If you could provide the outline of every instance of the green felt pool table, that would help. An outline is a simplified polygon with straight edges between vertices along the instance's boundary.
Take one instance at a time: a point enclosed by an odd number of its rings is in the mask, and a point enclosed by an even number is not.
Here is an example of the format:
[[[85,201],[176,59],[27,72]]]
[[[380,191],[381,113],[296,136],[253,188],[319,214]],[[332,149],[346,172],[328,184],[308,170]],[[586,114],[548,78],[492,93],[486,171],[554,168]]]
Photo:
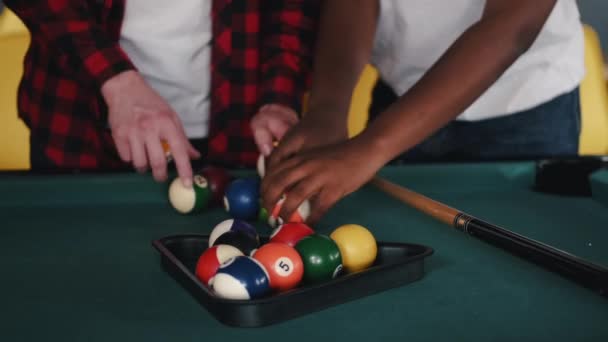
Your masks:
[[[220,208],[192,216],[179,215],[167,202],[166,185],[153,182],[150,177],[133,174],[104,174],[49,175],[5,174],[0,176],[0,261],[1,271],[0,341],[204,341],[264,341],[286,338],[291,341],[352,340],[428,341],[433,340],[531,340],[608,341],[608,300],[558,275],[453,229],[397,201],[371,186],[367,186],[344,199],[314,228],[325,235],[341,224],[356,223],[368,227],[379,240],[422,244],[433,248],[435,253],[426,260],[424,277],[416,282],[277,324],[259,328],[235,328],[221,324],[160,267],[158,252],[151,245],[152,240],[175,234],[208,234],[215,224],[228,217]],[[386,167],[380,174],[386,178],[479,218],[577,255],[600,265],[608,265],[608,171],[599,171],[592,175],[593,197],[567,197],[531,191],[536,165],[531,162],[412,165]],[[260,225],[261,234],[266,234],[270,231]]]

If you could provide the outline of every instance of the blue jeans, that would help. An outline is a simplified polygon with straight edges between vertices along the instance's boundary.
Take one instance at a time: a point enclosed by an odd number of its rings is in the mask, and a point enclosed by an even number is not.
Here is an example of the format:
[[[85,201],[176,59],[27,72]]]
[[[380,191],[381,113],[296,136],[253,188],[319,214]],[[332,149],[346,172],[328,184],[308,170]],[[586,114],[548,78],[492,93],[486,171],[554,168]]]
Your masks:
[[[550,101],[529,110],[502,117],[473,122],[453,121],[419,144],[396,159],[395,162],[454,161],[477,161],[500,160],[537,159],[556,157],[573,157],[578,155],[580,131],[581,127],[579,90],[575,89]]]

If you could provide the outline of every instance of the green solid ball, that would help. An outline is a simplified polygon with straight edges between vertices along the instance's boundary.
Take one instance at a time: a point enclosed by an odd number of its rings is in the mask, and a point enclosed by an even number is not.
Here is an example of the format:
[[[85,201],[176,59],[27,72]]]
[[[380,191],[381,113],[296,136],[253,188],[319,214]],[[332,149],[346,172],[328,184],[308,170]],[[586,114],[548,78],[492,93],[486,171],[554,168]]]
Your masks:
[[[260,206],[260,209],[258,215],[258,221],[260,222],[267,223],[269,218],[268,212],[264,207]]]
[[[295,248],[302,258],[304,266],[304,271],[303,280],[308,283],[316,283],[330,280],[338,276],[342,268],[342,261],[339,249],[336,243],[328,237],[320,234],[314,234],[303,238],[296,244]]]

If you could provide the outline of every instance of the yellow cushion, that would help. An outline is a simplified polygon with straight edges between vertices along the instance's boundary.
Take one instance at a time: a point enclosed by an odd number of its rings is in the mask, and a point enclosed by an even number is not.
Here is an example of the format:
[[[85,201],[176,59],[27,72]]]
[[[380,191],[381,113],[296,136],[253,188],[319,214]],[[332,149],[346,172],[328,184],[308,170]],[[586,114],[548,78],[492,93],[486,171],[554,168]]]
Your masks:
[[[5,10],[0,17],[0,59],[0,146],[2,146],[2,153],[0,153],[0,169],[29,169],[29,133],[22,121],[17,118],[17,89],[22,73],[23,57],[29,44],[29,33],[18,18],[11,11]]]
[[[586,76],[580,87],[582,119],[582,131],[580,143],[580,154],[587,155],[601,155],[608,154],[608,94],[604,72],[605,66],[598,36],[596,32],[590,27],[586,25],[584,28],[585,36],[585,54]]]
[[[352,98],[348,121],[349,133],[351,137],[360,133],[366,126],[369,114],[369,107],[371,103],[371,93],[378,78],[378,74],[375,68],[369,65],[364,70],[354,91]]]
[[[23,69],[23,57],[29,44],[29,35],[27,30],[16,16],[6,9],[0,16],[0,53],[0,146],[2,146],[2,153],[0,153],[0,169],[8,170],[29,169],[29,133],[22,121],[17,118],[17,90]]]

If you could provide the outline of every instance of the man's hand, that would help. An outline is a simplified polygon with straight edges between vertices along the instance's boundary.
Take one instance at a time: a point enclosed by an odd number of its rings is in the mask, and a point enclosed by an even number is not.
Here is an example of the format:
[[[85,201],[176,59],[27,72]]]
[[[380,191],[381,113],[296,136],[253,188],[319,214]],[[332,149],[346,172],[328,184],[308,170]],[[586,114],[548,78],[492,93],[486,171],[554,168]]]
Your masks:
[[[345,115],[334,115],[334,113],[328,112],[323,114],[316,112],[310,112],[305,114],[301,121],[296,125],[280,140],[280,144],[274,149],[268,161],[267,169],[271,169],[278,165],[283,161],[294,155],[319,147],[331,145],[340,142],[345,142],[348,138],[348,132],[346,118],[341,122]]]
[[[346,122],[337,122],[336,118],[347,117],[343,115],[336,116],[329,112],[325,113],[309,112],[301,121],[293,110],[278,104],[263,105],[251,121],[251,126],[258,149],[265,157],[269,157],[269,167],[279,162],[289,156],[299,152],[308,150],[313,148],[347,140],[348,136]],[[276,148],[275,142],[280,142]]]
[[[281,140],[286,133],[290,128],[298,123],[298,117],[295,111],[290,108],[277,104],[263,105],[258,112],[253,118],[251,122],[251,126],[256,144],[260,152],[266,157],[270,155],[273,149],[274,142]]]
[[[201,156],[188,141],[178,116],[170,107],[152,88],[148,86],[143,78],[135,71],[127,71],[108,80],[102,87],[102,93],[109,109],[108,119],[114,140],[121,159],[126,162],[131,162],[138,172],[144,172],[150,167],[156,180],[163,181],[167,179],[167,159],[161,144],[165,140],[169,147],[179,175],[185,186],[190,187],[192,183],[192,169],[189,158],[197,158]]]
[[[308,222],[315,223],[339,200],[356,190],[370,180],[383,165],[386,161],[385,156],[364,139],[354,138],[354,139],[304,152],[283,161],[267,173],[262,182],[261,193],[264,205],[270,211],[284,193],[286,198],[279,217],[290,217],[300,204],[305,200],[310,199],[311,205],[311,215]]]

